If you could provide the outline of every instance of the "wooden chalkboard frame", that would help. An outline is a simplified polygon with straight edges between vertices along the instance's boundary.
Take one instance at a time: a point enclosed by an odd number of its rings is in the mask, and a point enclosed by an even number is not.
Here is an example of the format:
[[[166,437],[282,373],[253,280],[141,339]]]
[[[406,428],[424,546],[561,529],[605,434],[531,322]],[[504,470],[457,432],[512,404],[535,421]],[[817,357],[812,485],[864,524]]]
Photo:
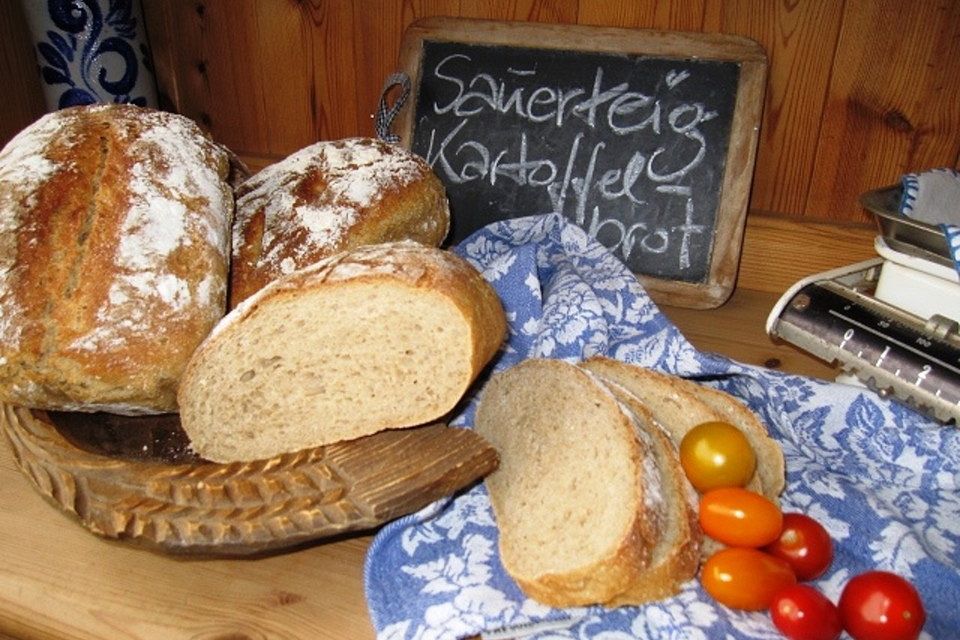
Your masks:
[[[635,274],[657,303],[692,308],[714,308],[723,304],[731,295],[736,282],[762,113],[767,69],[767,57],[762,47],[750,39],[731,35],[551,24],[508,22],[458,18],[432,17],[415,22],[405,31],[399,57],[400,69],[411,79],[411,95],[406,107],[397,116],[396,131],[406,149],[412,146],[421,75],[421,62],[426,41],[602,53],[647,55],[655,57],[739,62],[740,69],[721,190],[715,215],[715,230],[707,277],[703,282],[687,282]]]

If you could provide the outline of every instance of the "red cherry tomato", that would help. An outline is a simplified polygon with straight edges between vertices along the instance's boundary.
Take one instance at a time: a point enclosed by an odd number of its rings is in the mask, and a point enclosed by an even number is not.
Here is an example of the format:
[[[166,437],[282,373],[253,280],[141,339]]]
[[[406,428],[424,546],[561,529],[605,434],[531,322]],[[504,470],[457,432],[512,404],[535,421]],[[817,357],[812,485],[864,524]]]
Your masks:
[[[756,455],[744,434],[736,427],[728,423],[716,421],[703,423],[694,427],[682,439],[679,448],[681,465],[692,485],[701,493],[718,487],[743,486],[751,479],[756,466]]]
[[[778,506],[766,497],[752,491],[737,487],[726,487],[711,490],[701,497],[699,509],[699,520],[704,532],[715,540],[731,546],[748,547],[759,547],[769,544],[779,537],[782,526],[782,515]]]
[[[840,613],[836,605],[814,587],[804,584],[795,584],[778,592],[771,602],[770,613],[774,624],[783,635],[790,640],[836,640],[842,632],[842,623]]]
[[[799,580],[811,580],[823,574],[833,561],[833,545],[829,534],[820,523],[806,515],[798,513],[784,513],[783,518],[782,531],[777,539],[763,550],[790,563]]]
[[[856,640],[914,640],[918,637],[926,619],[925,611],[920,597],[916,590],[908,581],[896,574],[884,571],[868,571],[851,579],[843,589],[839,602],[839,607],[845,630]]]
[[[796,579],[788,563],[756,549],[736,547],[729,547],[714,554],[705,562],[701,574],[701,582],[706,591],[718,602],[732,608],[751,610],[763,610],[768,608],[775,595],[784,588],[794,584]]]

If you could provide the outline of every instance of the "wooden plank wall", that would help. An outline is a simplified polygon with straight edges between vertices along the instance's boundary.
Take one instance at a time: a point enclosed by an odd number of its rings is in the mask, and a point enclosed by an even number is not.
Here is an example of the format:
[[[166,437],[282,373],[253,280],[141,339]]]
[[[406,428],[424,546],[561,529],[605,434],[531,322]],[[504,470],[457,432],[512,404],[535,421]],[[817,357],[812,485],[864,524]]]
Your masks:
[[[750,212],[774,213],[796,221],[868,221],[855,201],[862,191],[895,182],[903,172],[960,164],[960,0],[546,0],[142,0],[165,107],[192,117],[257,166],[318,140],[373,133],[372,117],[384,79],[393,71],[403,31],[415,19],[433,15],[727,33],[751,37],[765,47],[771,62]],[[34,65],[15,0],[0,1],[0,79],[7,86],[23,86],[25,66]],[[28,88],[0,105],[0,143],[39,114],[36,89]]]

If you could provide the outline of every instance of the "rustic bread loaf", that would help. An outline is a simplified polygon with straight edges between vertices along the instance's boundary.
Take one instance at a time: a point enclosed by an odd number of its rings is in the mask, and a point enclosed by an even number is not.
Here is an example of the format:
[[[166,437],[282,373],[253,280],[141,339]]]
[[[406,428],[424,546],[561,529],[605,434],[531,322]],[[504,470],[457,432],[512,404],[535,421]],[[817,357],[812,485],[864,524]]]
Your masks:
[[[601,356],[587,359],[582,365],[602,378],[622,386],[628,390],[649,408],[657,422],[667,430],[677,446],[690,429],[706,421],[726,421],[741,429],[756,453],[757,469],[746,487],[776,500],[783,489],[785,472],[783,453],[778,444],[770,438],[765,427],[743,403],[726,393],[685,379]]]
[[[479,372],[499,349],[507,331],[504,313],[496,293],[472,266],[452,253],[410,241],[358,247],[277,279],[233,309],[195,353],[182,379],[179,395],[181,422],[197,453],[210,460],[221,462],[267,458],[277,454],[361,437],[381,430],[423,424],[443,416],[456,405]]]
[[[234,197],[226,180],[230,169],[227,154],[185,117],[128,105],[100,105],[65,109],[45,115],[12,139],[0,153],[0,400],[36,408],[137,414],[176,411],[175,394],[180,375],[195,348],[225,312],[229,232]]]
[[[233,257],[231,269],[230,304],[234,306],[272,280],[338,252],[362,245],[410,239],[438,247],[447,234],[450,221],[447,199],[442,184],[423,159],[400,147],[376,139],[352,138],[313,144],[256,173],[237,188],[237,213],[233,234]]]
[[[636,585],[659,534],[660,479],[646,440],[638,435],[633,415],[623,408],[610,391],[585,370],[563,361],[530,359],[494,376],[484,388],[476,416],[475,430],[494,445],[501,457],[500,467],[485,479],[499,531],[499,548],[503,566],[525,593],[544,604],[561,607],[606,603]]]
[[[659,535],[651,547],[649,564],[641,570],[635,582],[624,591],[605,604],[609,606],[636,605],[672,596],[679,592],[682,584],[694,577],[698,568],[703,537],[698,521],[698,497],[680,465],[676,448],[669,436],[656,421],[648,408],[635,396],[623,387],[611,382],[605,382],[619,400],[634,414],[636,426],[646,440],[649,457],[656,466],[656,472],[660,478],[661,495],[659,517]]]

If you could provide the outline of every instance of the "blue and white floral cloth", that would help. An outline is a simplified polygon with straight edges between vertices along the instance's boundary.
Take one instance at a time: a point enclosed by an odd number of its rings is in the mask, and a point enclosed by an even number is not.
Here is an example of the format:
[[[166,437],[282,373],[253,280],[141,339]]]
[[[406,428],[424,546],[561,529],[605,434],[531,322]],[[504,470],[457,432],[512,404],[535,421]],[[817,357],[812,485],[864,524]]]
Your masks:
[[[958,274],[960,274],[960,172],[950,168],[936,168],[924,172],[907,174],[901,177],[901,195],[899,205],[899,213],[912,219],[939,227],[945,235],[948,250]]]
[[[576,360],[600,354],[712,383],[745,400],[762,418],[785,451],[788,484],[781,500],[785,510],[805,512],[825,525],[835,542],[835,559],[828,573],[814,584],[835,601],[849,577],[873,568],[895,571],[916,583],[928,611],[925,638],[960,638],[960,430],[938,424],[867,391],[750,366],[696,350],[656,307],[633,275],[618,260],[576,226],[555,214],[495,222],[456,247],[494,285],[504,303],[510,327],[509,341],[493,368],[501,371],[531,356]],[[375,537],[365,561],[365,587],[369,610],[379,640],[454,639],[547,620],[572,620],[552,630],[540,629],[528,638],[613,640],[671,638],[691,640],[780,638],[767,614],[731,610],[714,602],[693,579],[677,596],[641,607],[552,609],[526,598],[503,570],[498,559],[497,531],[483,483],[387,525]],[[484,380],[480,380],[454,425],[470,426]]]

